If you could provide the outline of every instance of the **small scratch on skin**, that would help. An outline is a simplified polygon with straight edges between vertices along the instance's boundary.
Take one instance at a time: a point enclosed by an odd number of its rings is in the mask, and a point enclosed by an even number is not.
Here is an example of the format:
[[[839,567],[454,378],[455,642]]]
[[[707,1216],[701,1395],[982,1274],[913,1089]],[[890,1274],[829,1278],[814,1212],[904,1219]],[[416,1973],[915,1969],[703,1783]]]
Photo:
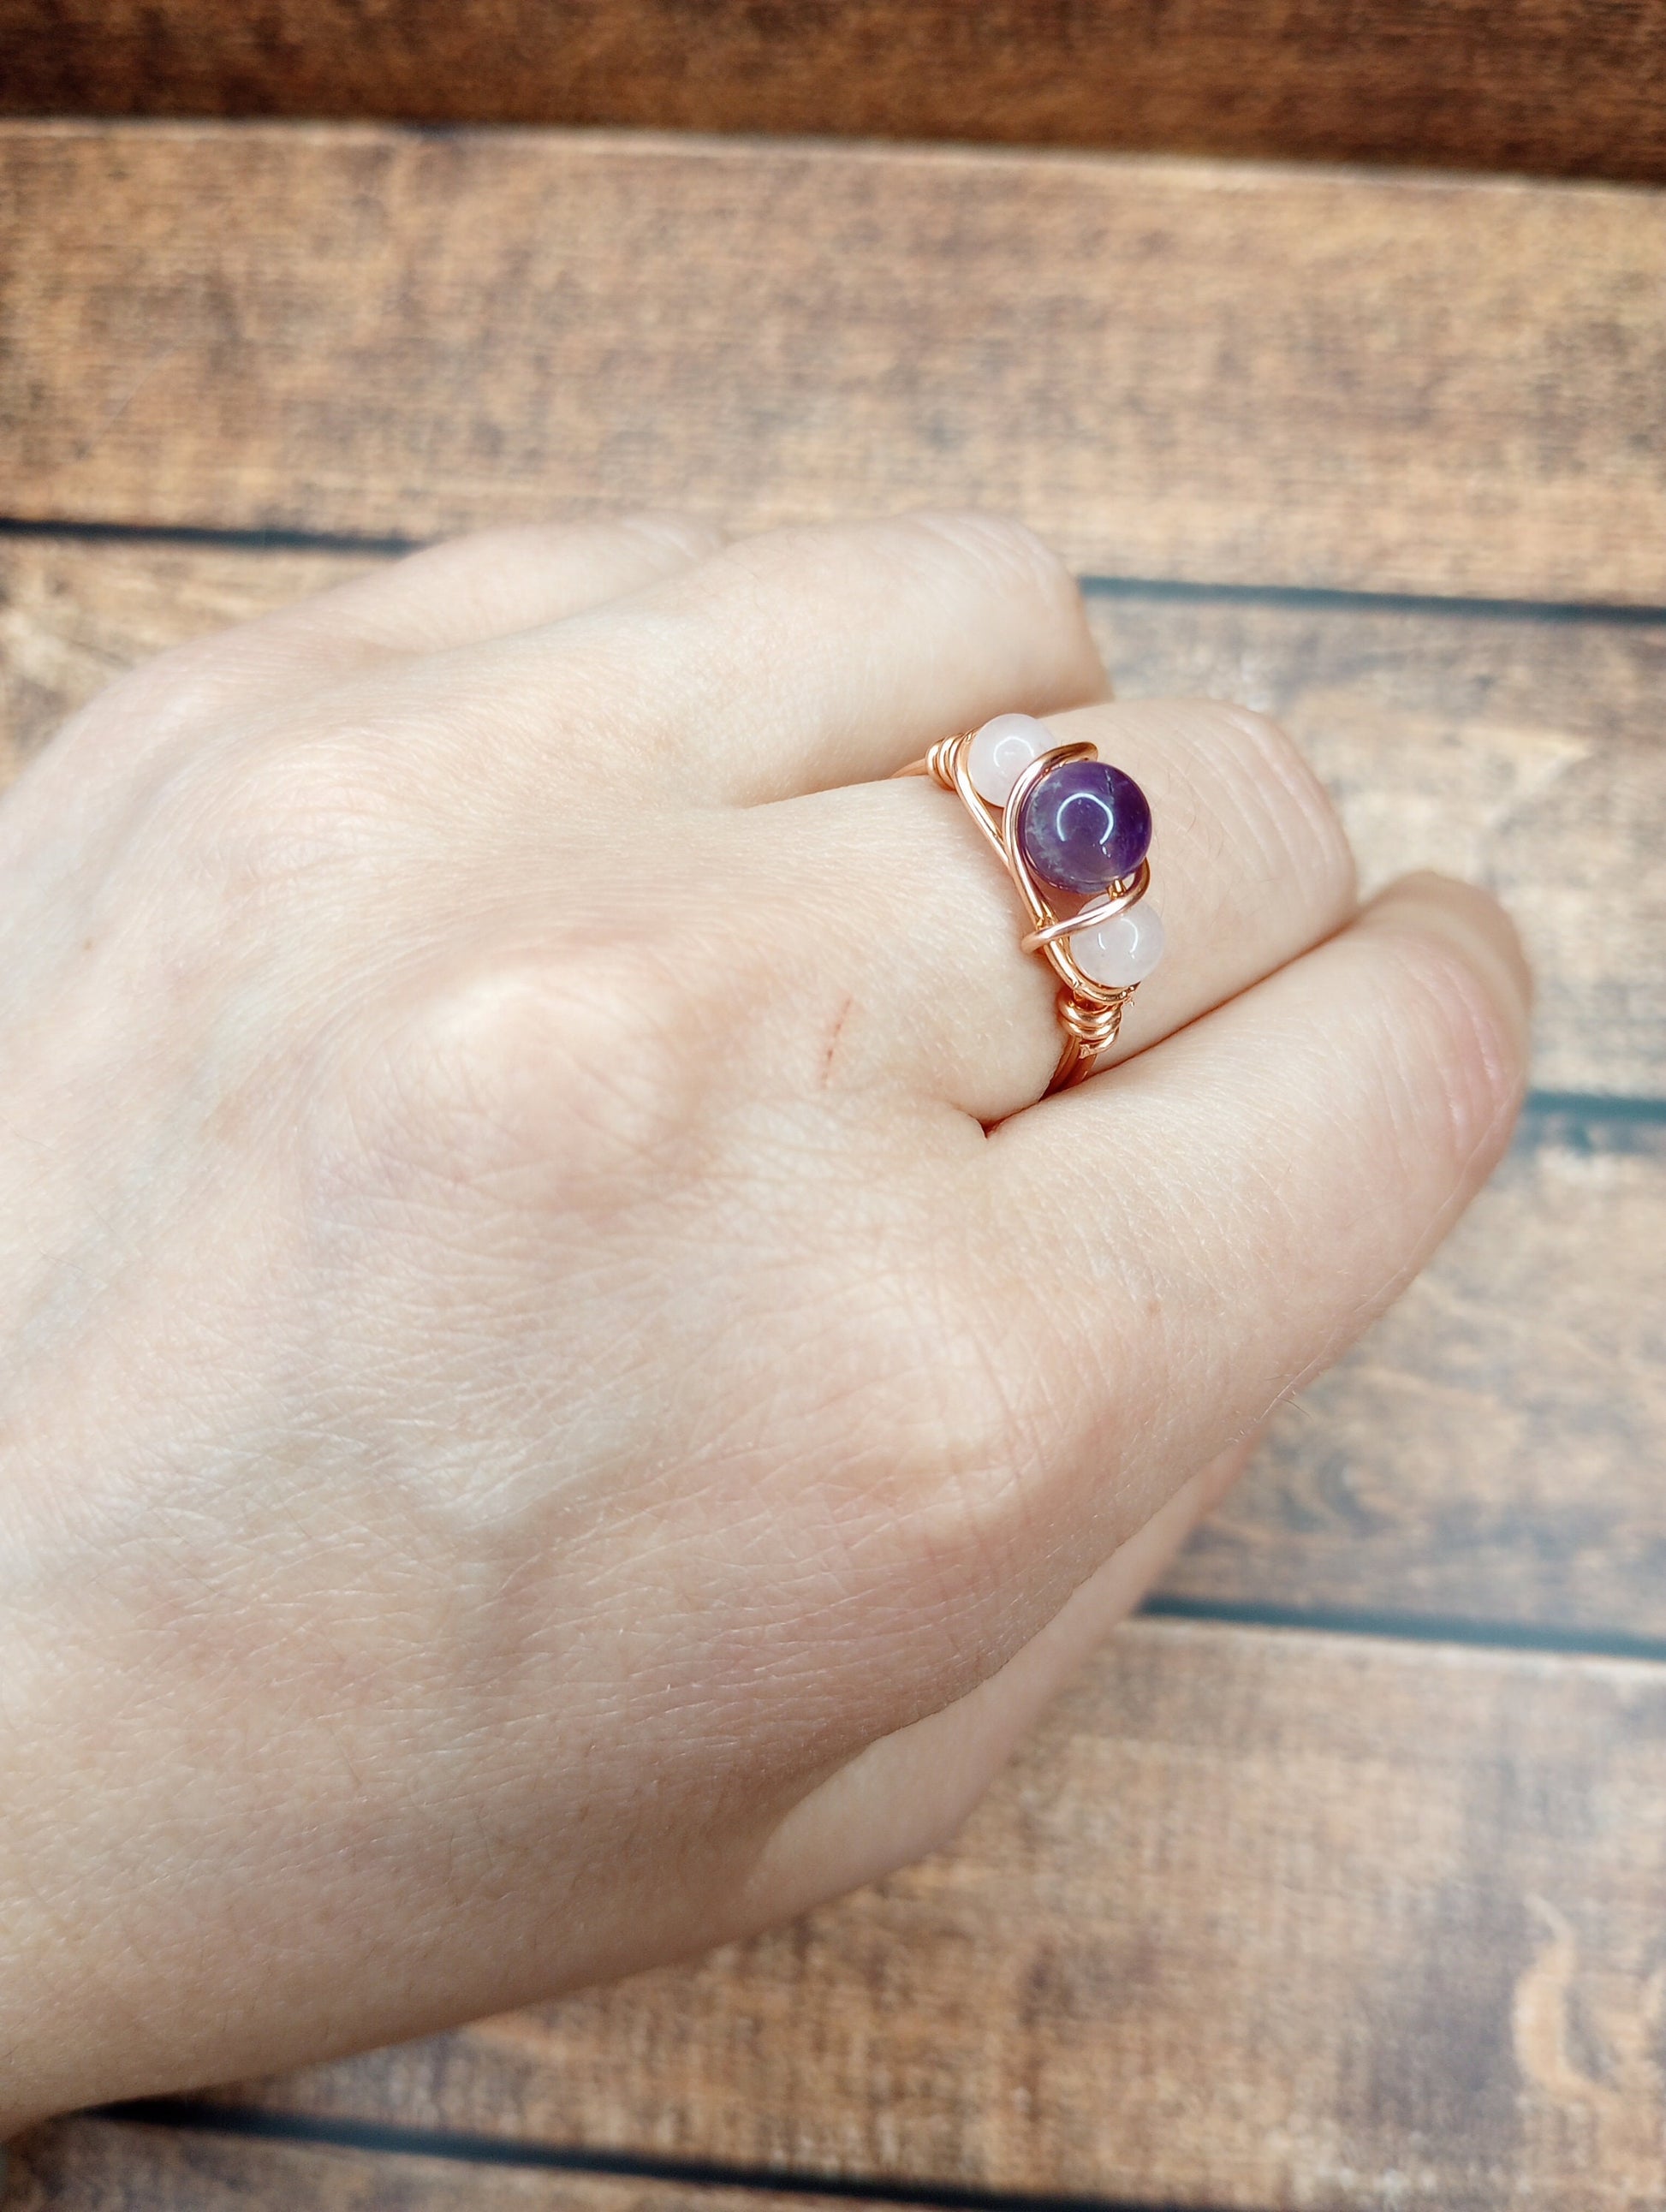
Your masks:
[[[822,1066],[821,1086],[824,1090],[830,1085],[834,1060],[840,1037],[855,1004],[854,995],[847,995],[838,1014],[826,1047]]]

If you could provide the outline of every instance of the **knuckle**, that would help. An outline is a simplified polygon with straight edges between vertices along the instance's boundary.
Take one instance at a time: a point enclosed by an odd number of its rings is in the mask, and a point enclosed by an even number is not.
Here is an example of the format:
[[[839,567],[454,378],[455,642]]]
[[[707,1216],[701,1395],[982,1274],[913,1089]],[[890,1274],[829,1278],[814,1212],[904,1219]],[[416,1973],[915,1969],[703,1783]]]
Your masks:
[[[380,1039],[361,1114],[377,1155],[391,1150],[441,1180],[481,1188],[497,1176],[532,1175],[536,1194],[577,1206],[631,1197],[635,1176],[662,1161],[691,1117],[690,1091],[701,1073],[681,993],[648,964],[610,949],[496,952],[476,957],[423,987]]]
[[[696,515],[672,510],[642,510],[625,515],[620,526],[631,536],[644,542],[649,549],[696,562],[723,550],[727,542],[725,533],[714,525]]]
[[[170,802],[163,807],[169,833],[183,831],[179,846],[192,854],[198,876],[214,879],[231,898],[263,901],[266,895],[332,871],[349,871],[385,855],[390,845],[416,829],[410,795],[369,743],[334,735],[242,750],[232,759],[187,761],[172,781]]]
[[[1470,957],[1441,932],[1408,921],[1390,921],[1373,933],[1390,949],[1394,972],[1384,1006],[1387,1025],[1383,1113],[1391,1144],[1402,1152],[1410,1146],[1435,1155],[1450,1170],[1465,1168],[1481,1146],[1501,1139],[1519,1101],[1524,1079],[1523,1044]]]
[[[392,576],[465,592],[477,600],[481,619],[490,622],[497,614],[497,599],[529,569],[550,568],[562,574],[576,556],[597,561],[605,576],[612,556],[632,544],[660,568],[702,558],[722,546],[721,533],[696,516],[649,510],[586,522],[532,522],[499,525],[446,540],[407,557],[389,573]]]
[[[152,750],[177,733],[211,725],[222,710],[228,688],[240,672],[233,641],[216,638],[172,647],[119,676],[85,705],[54,740],[61,751],[70,746],[104,748],[125,764],[142,746]]]
[[[1201,703],[1206,718],[1213,724],[1219,742],[1249,762],[1278,774],[1287,773],[1292,766],[1301,764],[1300,752],[1285,729],[1273,716],[1259,709],[1233,701],[1207,701]]]
[[[1007,515],[970,511],[925,511],[909,518],[913,526],[949,553],[970,572],[974,581],[1006,595],[1016,592],[1049,613],[1082,620],[1079,587],[1063,558],[1028,526]]]
[[[1208,750],[1215,750],[1238,799],[1246,828],[1266,851],[1270,866],[1301,883],[1317,912],[1339,920],[1353,908],[1357,896],[1357,865],[1350,841],[1335,805],[1302,750],[1274,719],[1254,708],[1231,703],[1205,702],[1201,733]]]

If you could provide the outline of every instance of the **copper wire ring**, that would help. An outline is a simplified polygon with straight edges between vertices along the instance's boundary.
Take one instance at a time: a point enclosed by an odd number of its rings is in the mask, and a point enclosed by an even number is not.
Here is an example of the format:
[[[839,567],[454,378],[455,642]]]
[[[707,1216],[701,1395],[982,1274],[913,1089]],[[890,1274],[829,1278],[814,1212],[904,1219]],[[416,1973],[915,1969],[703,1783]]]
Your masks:
[[[1085,741],[1058,744],[1039,754],[1018,775],[1003,808],[985,800],[970,781],[969,755],[974,732],[964,732],[937,742],[923,758],[897,772],[899,775],[925,775],[957,794],[1006,869],[1029,915],[1031,927],[1020,939],[1020,948],[1046,960],[1060,981],[1055,1010],[1065,1038],[1060,1059],[1043,1095],[1049,1096],[1087,1079],[1117,1039],[1123,1012],[1139,987],[1103,985],[1085,974],[1069,950],[1069,938],[1125,912],[1144,897],[1151,882],[1149,863],[1143,858],[1134,875],[1116,881],[1073,915],[1058,915],[1044,896],[1021,850],[1017,828],[1024,802],[1045,774],[1066,763],[1097,757],[1097,748]]]

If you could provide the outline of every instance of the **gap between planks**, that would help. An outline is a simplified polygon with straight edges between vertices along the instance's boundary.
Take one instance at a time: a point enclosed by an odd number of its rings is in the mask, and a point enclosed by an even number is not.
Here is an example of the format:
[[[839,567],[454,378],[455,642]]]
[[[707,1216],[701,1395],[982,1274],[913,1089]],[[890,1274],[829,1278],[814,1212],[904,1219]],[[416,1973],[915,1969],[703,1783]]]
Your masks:
[[[934,2212],[1166,2212],[1123,2197],[1067,2197],[940,2186],[887,2179],[732,2166],[619,2152],[590,2151],[506,2137],[319,2117],[181,2098],[136,2100],[80,2115],[71,2124],[177,2131],[183,2136],[222,2136],[235,2143],[283,2143],[398,2159],[429,2159],[471,2168],[519,2169],[569,2178],[585,2212],[668,2212],[683,2202],[721,2212],[728,2197],[751,2209],[762,2198],[794,2206],[858,2203],[933,2208]],[[626,2192],[617,2184],[648,2184],[647,2191]],[[4,2212],[21,2212],[7,2201]]]
[[[1377,591],[1132,574],[1082,574],[1075,580],[1085,597],[1186,604],[1262,605],[1291,610],[1404,613],[1499,622],[1666,627],[1666,605],[1574,599],[1533,599]],[[112,520],[36,518],[0,514],[0,538],[98,544],[220,549],[234,553],[340,556],[370,562],[402,558],[439,541],[433,536],[361,536],[296,529],[241,528]]]

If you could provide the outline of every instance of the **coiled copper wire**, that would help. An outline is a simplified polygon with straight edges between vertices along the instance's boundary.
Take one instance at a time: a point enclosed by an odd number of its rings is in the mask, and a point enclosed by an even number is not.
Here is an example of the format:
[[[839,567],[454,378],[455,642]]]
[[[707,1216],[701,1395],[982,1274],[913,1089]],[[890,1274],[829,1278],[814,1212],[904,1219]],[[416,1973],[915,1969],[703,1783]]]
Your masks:
[[[1022,853],[1017,829],[1025,799],[1046,774],[1066,763],[1097,757],[1097,747],[1085,741],[1059,744],[1037,756],[1018,776],[1003,808],[983,799],[970,779],[970,752],[973,732],[942,738],[898,775],[927,775],[956,794],[1006,870],[1030,917],[1031,927],[1020,939],[1022,949],[1045,958],[1061,981],[1055,1009],[1065,1039],[1061,1056],[1044,1095],[1049,1096],[1090,1078],[1118,1036],[1124,1010],[1139,986],[1108,987],[1086,975],[1069,950],[1069,939],[1076,932],[1097,927],[1136,904],[1149,888],[1150,869],[1146,859],[1132,876],[1114,882],[1073,915],[1057,915],[1043,895]]]

